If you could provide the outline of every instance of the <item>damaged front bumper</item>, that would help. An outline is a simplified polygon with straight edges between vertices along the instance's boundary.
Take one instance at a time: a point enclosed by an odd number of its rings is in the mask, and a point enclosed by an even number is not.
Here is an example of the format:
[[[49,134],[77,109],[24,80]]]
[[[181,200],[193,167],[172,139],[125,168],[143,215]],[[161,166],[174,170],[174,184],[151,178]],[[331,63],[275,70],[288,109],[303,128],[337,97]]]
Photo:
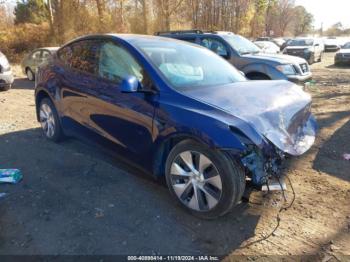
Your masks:
[[[260,188],[264,185],[267,185],[269,180],[275,180],[280,178],[281,174],[281,168],[284,158],[285,160],[285,155],[282,151],[272,146],[268,146],[271,148],[265,149],[260,149],[256,147],[251,147],[241,158],[241,162],[244,167],[249,178],[251,179],[253,186]]]

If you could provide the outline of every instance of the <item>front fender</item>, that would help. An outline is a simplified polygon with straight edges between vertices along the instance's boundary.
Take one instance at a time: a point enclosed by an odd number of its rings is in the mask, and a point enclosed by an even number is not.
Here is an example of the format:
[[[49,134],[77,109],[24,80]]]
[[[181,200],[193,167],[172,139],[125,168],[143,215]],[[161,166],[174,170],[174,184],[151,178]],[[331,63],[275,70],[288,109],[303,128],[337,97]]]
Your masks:
[[[155,145],[157,146],[171,137],[182,136],[192,138],[212,148],[223,149],[231,149],[240,152],[244,151],[246,147],[241,138],[245,136],[245,132],[239,129],[239,127],[235,130],[225,118],[224,113],[217,110],[207,108],[197,109],[184,105],[180,107],[170,104],[164,104],[157,110],[154,122]],[[192,100],[192,105],[196,105],[196,102]]]

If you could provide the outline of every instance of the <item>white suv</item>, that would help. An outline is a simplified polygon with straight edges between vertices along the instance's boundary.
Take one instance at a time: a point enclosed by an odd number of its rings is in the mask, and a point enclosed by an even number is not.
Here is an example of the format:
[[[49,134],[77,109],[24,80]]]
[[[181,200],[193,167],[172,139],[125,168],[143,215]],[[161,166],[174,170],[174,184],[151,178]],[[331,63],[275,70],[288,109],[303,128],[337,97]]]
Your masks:
[[[3,53],[0,52],[0,90],[2,91],[6,91],[10,89],[12,84],[14,80],[11,68],[9,63],[6,57]]]

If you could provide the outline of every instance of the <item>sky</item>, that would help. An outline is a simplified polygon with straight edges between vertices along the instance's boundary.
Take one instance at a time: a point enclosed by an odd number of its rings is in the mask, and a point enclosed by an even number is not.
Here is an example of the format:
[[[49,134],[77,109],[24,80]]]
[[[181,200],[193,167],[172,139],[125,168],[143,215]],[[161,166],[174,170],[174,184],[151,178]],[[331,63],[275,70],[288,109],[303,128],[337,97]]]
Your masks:
[[[350,0],[296,0],[296,5],[303,5],[309,12],[313,14],[315,19],[314,24],[315,28],[320,28],[323,22],[323,28],[326,29],[338,22],[342,23],[344,27],[349,28],[350,26]]]

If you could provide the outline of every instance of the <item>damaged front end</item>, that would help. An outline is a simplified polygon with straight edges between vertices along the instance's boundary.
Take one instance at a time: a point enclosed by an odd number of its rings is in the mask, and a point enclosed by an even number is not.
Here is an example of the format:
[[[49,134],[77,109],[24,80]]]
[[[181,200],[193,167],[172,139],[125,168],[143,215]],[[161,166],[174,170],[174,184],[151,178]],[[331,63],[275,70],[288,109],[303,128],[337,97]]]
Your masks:
[[[285,155],[282,151],[271,145],[269,145],[268,148],[261,149],[255,146],[249,146],[249,148],[241,157],[241,162],[245,169],[248,177],[250,179],[253,186],[260,189],[265,185],[271,184],[271,181],[279,181],[281,177],[281,168]]]
[[[225,114],[223,121],[229,125],[230,130],[246,149],[239,154],[239,160],[246,169],[248,174],[254,186],[260,187],[265,184],[271,179],[275,178],[279,180],[281,165],[285,156],[300,156],[309,150],[314,143],[317,131],[317,123],[311,111],[312,100],[311,95],[303,91],[301,87],[287,81],[246,81],[224,86],[212,87],[205,89],[187,91],[188,95],[215,107]],[[222,113],[217,116],[221,117]]]

